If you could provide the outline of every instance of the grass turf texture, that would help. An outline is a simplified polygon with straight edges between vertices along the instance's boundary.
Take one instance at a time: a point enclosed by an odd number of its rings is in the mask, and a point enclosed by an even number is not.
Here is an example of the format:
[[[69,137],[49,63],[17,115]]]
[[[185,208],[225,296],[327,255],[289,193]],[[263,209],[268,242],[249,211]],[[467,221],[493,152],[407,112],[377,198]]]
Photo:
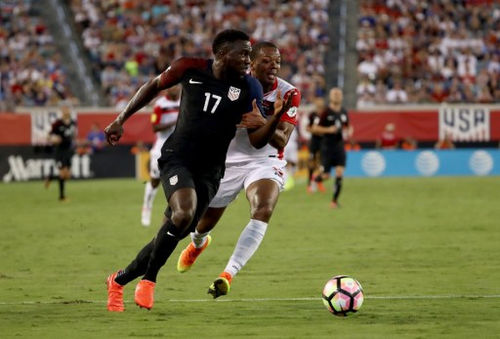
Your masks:
[[[131,180],[72,181],[66,185],[70,203],[57,202],[57,184],[45,191],[41,182],[0,184],[1,237],[0,292],[0,337],[84,337],[101,338],[124,337],[163,337],[176,338],[201,337],[330,338],[337,335],[352,338],[446,338],[495,337],[500,333],[499,208],[500,179],[496,177],[482,178],[462,178],[345,179],[340,210],[329,210],[330,193],[306,195],[304,184],[282,194],[264,241],[257,253],[233,282],[230,294],[215,301],[206,293],[208,286],[224,267],[242,228],[247,223],[249,215],[246,199],[242,196],[230,207],[214,232],[212,245],[204,252],[190,272],[179,274],[175,269],[177,258],[189,239],[182,241],[160,273],[156,290],[156,302],[152,311],[141,310],[133,304],[134,281],[125,288],[126,312],[117,314],[106,312],[105,278],[111,272],[125,266],[157,231],[165,201],[160,192],[155,203],[153,225],[146,229],[139,224],[144,185]],[[360,312],[346,319],[331,316],[320,300],[322,286],[332,275],[350,274],[360,281],[365,291],[365,302]]]

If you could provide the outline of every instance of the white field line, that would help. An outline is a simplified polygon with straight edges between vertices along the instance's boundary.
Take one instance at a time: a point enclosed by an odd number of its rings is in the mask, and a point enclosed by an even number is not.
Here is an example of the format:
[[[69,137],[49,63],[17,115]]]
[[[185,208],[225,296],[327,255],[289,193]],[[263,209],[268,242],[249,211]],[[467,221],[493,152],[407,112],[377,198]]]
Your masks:
[[[318,301],[322,299],[318,297],[305,297],[301,298],[252,298],[230,299],[220,299],[216,300],[210,299],[176,299],[156,300],[155,303],[193,303],[216,302],[284,302],[307,301]],[[432,295],[382,296],[365,296],[365,299],[396,300],[421,300],[444,299],[500,299],[500,294],[494,294],[492,295]],[[8,302],[0,301],[0,306],[9,305],[37,305],[80,304],[105,304],[106,300],[62,300],[28,301],[16,301]],[[124,302],[128,304],[133,302]]]

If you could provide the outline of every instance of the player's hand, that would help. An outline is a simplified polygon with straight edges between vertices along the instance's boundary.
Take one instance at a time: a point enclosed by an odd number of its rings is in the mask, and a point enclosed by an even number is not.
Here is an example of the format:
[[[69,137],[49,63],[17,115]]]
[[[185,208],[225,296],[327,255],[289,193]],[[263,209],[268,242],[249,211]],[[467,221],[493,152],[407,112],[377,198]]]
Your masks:
[[[277,94],[277,98],[274,104],[274,114],[281,116],[282,115],[289,110],[292,106],[292,102],[294,95],[296,95],[295,91],[291,92],[289,95],[284,98],[281,97],[281,92],[278,88]]]
[[[242,115],[242,119],[240,123],[236,126],[239,128],[255,129],[260,127],[264,125],[265,124],[267,120],[263,117],[256,103],[256,99],[255,98],[252,102],[252,111],[249,112]]]
[[[115,120],[103,130],[106,136],[106,138],[109,144],[113,146],[117,144],[123,133],[123,129],[122,125]]]

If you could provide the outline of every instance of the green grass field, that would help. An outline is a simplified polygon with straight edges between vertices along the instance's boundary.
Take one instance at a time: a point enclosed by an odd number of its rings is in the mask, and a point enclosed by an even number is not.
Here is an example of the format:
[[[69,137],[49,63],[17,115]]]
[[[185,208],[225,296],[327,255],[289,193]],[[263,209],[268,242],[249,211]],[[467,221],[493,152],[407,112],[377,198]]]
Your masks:
[[[124,267],[155,234],[158,226],[145,228],[140,225],[140,209],[143,193],[143,184],[130,180],[74,181],[67,185],[70,203],[57,202],[57,182],[46,191],[40,182],[0,184],[0,337],[71,338],[163,337],[174,338],[333,338],[489,338],[500,337],[500,177],[471,178],[346,179],[342,198],[343,208],[334,211],[328,208],[329,194],[306,195],[303,183],[282,195],[261,248],[233,282],[230,294],[215,301],[206,293],[207,287],[225,266],[239,234],[249,217],[248,204],[242,195],[231,207],[213,233],[213,242],[190,272],[180,275],[175,268],[178,255],[188,240],[183,240],[160,273],[156,293],[156,303],[152,311],[141,310],[133,304],[134,282],[125,288],[126,312],[117,314],[106,312],[105,278],[110,272]],[[351,274],[363,284],[366,300],[360,312],[348,318],[335,318],[323,306],[320,296],[323,285],[332,275]],[[160,192],[155,204],[154,224],[159,225],[165,200]]]

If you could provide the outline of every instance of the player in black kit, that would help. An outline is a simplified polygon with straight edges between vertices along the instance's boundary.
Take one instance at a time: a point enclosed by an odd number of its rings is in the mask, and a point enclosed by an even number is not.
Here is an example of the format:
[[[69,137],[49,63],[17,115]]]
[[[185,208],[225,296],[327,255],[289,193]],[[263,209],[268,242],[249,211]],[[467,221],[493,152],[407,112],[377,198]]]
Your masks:
[[[283,113],[291,103],[291,99],[276,109],[276,113],[262,126],[261,114],[262,88],[259,82],[247,74],[250,64],[251,45],[247,33],[235,30],[225,30],[216,35],[212,45],[215,60],[194,58],[181,58],[173,62],[167,70],[142,86],[130,101],[124,110],[105,130],[109,143],[115,145],[123,133],[122,126],[127,119],[158,95],[160,91],[181,82],[183,90],[181,98],[180,111],[175,130],[162,147],[162,155],[159,160],[161,180],[168,203],[163,224],[155,238],[140,251],[137,256],[125,269],[110,275],[107,280],[108,292],[108,311],[123,311],[123,286],[138,277],[142,276],[135,290],[135,301],[138,306],[151,309],[154,302],[154,289],[158,272],[180,241],[192,231],[218,189],[219,183],[224,173],[226,152],[231,140],[235,134],[237,125],[248,128],[249,139],[253,146],[260,148],[267,144],[274,132]]]
[[[65,181],[70,179],[71,175],[71,159],[74,153],[74,141],[76,134],[76,123],[71,118],[70,108],[66,106],[61,107],[62,113],[62,117],[53,123],[51,129],[49,136],[49,142],[55,146],[55,156],[56,164],[59,170],[59,174],[58,178],[59,184],[59,201],[66,201],[65,190]],[[45,186],[47,189],[53,176],[46,177]]]
[[[308,160],[308,171],[307,190],[310,194],[315,191],[314,187],[314,183],[312,179],[319,166],[320,160],[320,150],[322,137],[321,134],[313,132],[313,126],[318,125],[321,117],[325,110],[325,104],[324,99],[317,97],[314,102],[315,106],[315,110],[309,114],[308,119],[308,126],[306,127],[307,131],[311,133],[310,140],[308,146],[309,155]],[[320,189],[324,189],[321,184]]]
[[[330,206],[333,208],[338,208],[338,199],[341,191],[343,175],[346,163],[346,153],[344,147],[343,133],[346,132],[348,136],[352,135],[353,130],[349,123],[347,111],[342,106],[342,91],[338,88],[332,88],[329,93],[329,102],[327,110],[322,115],[318,125],[312,126],[312,132],[317,133],[322,135],[321,150],[321,161],[322,165],[321,172],[315,178],[316,183],[320,183],[330,177],[331,168],[335,166],[335,177],[334,192]]]

